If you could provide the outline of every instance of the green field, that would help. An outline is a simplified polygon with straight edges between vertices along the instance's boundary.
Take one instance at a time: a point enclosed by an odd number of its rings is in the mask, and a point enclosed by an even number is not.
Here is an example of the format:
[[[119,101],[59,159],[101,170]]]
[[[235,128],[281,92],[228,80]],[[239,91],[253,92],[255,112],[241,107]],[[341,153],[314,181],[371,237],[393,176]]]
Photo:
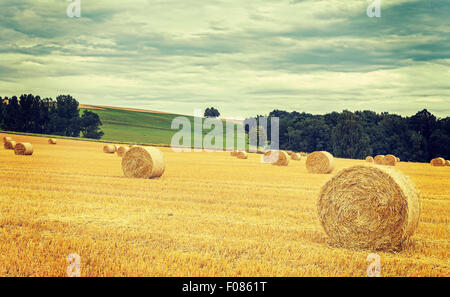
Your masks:
[[[103,141],[112,141],[132,143],[169,145],[174,134],[180,130],[171,130],[172,120],[181,115],[158,113],[144,112],[102,107],[102,109],[98,109],[80,108],[81,112],[86,109],[96,113],[99,115],[103,124],[100,128],[104,131]],[[182,116],[189,119],[193,131],[194,126],[194,116]],[[191,137],[192,146],[194,141],[194,133],[192,132]],[[206,135],[211,130],[204,130],[202,135]],[[224,136],[224,145],[225,143],[225,134]]]

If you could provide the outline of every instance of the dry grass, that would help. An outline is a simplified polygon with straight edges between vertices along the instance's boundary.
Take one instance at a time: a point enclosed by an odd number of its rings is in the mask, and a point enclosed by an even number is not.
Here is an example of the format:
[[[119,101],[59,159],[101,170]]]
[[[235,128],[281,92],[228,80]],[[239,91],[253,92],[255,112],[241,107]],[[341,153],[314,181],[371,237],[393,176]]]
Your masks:
[[[414,232],[418,225],[420,210],[420,199],[413,183],[405,175],[398,171],[387,167],[361,166],[354,166],[340,171],[322,187],[318,203],[318,211],[321,222],[326,232],[333,241],[340,246],[363,248],[375,250],[389,250],[398,249]]]
[[[130,179],[123,176],[120,159],[115,156],[102,153],[102,144],[96,143],[58,140],[58,146],[48,146],[47,139],[27,137],[16,135],[17,142],[31,142],[36,149],[32,158],[17,156],[6,150],[0,149],[0,276],[66,276],[67,254],[76,253],[81,256],[81,276],[366,276],[368,250],[337,248],[330,244],[317,216],[316,205],[320,188],[331,176],[307,173],[304,160],[293,162],[287,167],[269,166],[260,162],[260,155],[250,153],[247,162],[229,157],[229,153],[175,153],[169,148],[162,149],[166,162],[166,171],[160,179]],[[401,162],[394,168],[411,177],[416,187],[421,193],[422,211],[418,228],[404,248],[398,252],[378,252],[381,258],[381,273],[385,276],[449,276],[450,232],[449,228],[450,190],[450,167],[432,167],[428,164]],[[335,158],[336,171],[348,166],[368,164],[362,160],[349,160]]]

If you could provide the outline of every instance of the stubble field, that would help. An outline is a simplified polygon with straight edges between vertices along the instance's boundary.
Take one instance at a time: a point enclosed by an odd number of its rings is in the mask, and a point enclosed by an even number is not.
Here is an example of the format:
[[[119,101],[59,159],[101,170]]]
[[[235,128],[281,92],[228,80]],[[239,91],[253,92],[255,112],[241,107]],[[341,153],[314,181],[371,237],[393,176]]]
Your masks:
[[[11,135],[16,141],[32,142],[35,150],[33,156],[16,156],[13,152],[0,148],[0,276],[67,276],[67,255],[75,253],[81,256],[81,276],[366,276],[368,250],[355,250],[332,247],[317,218],[316,201],[320,188],[332,175],[314,175],[306,173],[305,160],[290,162],[288,168],[259,163],[260,155],[250,153],[248,161],[231,157],[228,153],[175,153],[169,148],[161,148],[166,160],[166,171],[162,178],[150,180],[128,179],[123,176],[120,157],[102,153],[103,144],[59,139],[57,145],[49,145],[46,138]],[[421,194],[422,210],[418,229],[403,250],[395,252],[378,252],[381,258],[381,275],[386,276],[450,276],[449,254],[450,250],[450,167],[437,168],[426,164],[400,162],[396,168],[410,177]],[[366,162],[356,160],[336,159],[337,170]]]

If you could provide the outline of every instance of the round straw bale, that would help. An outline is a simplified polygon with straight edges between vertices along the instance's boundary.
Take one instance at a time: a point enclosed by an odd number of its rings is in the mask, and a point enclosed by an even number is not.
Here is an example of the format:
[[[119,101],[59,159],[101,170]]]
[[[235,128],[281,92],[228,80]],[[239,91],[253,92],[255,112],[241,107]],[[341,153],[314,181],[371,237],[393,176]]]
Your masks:
[[[165,168],[165,161],[163,155],[160,150],[152,147],[134,147],[129,150],[125,155],[122,160],[122,168],[124,173],[126,177],[141,178],[150,178],[159,177],[163,175]]]
[[[131,148],[130,147],[122,146],[120,146],[117,151],[117,156],[119,157],[123,157],[127,151],[128,152]]]
[[[367,161],[365,162],[373,163],[374,162],[374,158],[371,156],[367,156],[365,160]]]
[[[103,148],[103,152],[106,153],[112,154],[116,152],[116,147],[113,145],[105,145]]]
[[[17,143],[14,149],[15,154],[18,155],[32,155],[34,151],[32,145],[29,143]]]
[[[400,162],[400,158],[396,157],[396,162]]]
[[[301,155],[298,153],[294,153],[290,155],[292,160],[298,161],[301,160]]]
[[[50,144],[54,144],[52,145],[56,144],[56,139],[52,138],[50,138],[49,140],[48,138],[48,143]]]
[[[326,233],[335,245],[354,248],[364,248],[376,250],[390,250],[398,247],[413,234],[419,222],[420,210],[420,202],[418,193],[409,178],[393,168],[374,166],[354,166],[340,171],[323,186],[320,192],[317,206],[319,218]]]
[[[289,156],[286,152],[277,150],[272,150],[274,151],[268,150],[262,157],[262,162],[265,163],[269,163],[278,166],[288,166],[289,162]]]
[[[238,153],[239,152],[235,150],[231,152],[230,155],[234,157],[236,157]]]
[[[445,166],[445,159],[439,157],[439,158],[432,159],[430,163],[433,166]]]
[[[389,154],[385,156],[382,160],[382,165],[384,165],[395,166],[397,161],[397,158],[393,155]]]
[[[324,174],[331,173],[334,169],[335,165],[334,164],[334,158],[329,152],[323,151],[317,151],[308,155],[306,160],[306,164],[307,170],[311,173],[315,173]]]
[[[15,146],[16,146],[16,142],[14,141],[8,141],[4,143],[4,148],[8,150],[14,150]]]
[[[236,156],[237,158],[242,159],[247,159],[248,157],[248,153],[244,151],[241,151],[237,153]]]
[[[285,151],[290,157],[293,153],[294,155],[294,152],[289,150],[288,150],[286,151]]]
[[[383,163],[384,155],[378,155],[376,156],[375,156],[374,160],[375,164],[381,164]]]
[[[10,137],[5,136],[4,138],[3,136],[3,142],[5,143],[9,141],[12,141],[12,138]]]
[[[448,160],[445,161],[445,166],[450,166],[450,161]]]

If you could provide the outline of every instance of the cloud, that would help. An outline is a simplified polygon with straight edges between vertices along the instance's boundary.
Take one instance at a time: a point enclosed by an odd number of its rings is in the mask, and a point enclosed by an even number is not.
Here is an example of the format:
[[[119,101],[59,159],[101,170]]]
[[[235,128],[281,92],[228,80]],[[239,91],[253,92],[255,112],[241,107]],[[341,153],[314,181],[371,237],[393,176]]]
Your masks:
[[[448,82],[450,78],[448,68],[450,60],[449,21],[450,4],[445,1],[418,1],[412,0],[382,1],[382,18],[370,18],[366,16],[367,2],[359,0],[269,1],[210,0],[206,2],[195,0],[176,1],[172,0],[94,1],[81,0],[83,17],[71,19],[66,16],[67,2],[60,0],[46,1],[19,0],[0,3],[0,95],[5,96],[31,92],[46,97],[55,97],[61,93],[70,93],[83,103],[145,108],[192,114],[194,109],[215,106],[226,116],[242,117],[267,113],[276,108],[317,113],[346,109],[367,109],[411,114],[425,107],[440,116],[448,116],[450,109]]]

